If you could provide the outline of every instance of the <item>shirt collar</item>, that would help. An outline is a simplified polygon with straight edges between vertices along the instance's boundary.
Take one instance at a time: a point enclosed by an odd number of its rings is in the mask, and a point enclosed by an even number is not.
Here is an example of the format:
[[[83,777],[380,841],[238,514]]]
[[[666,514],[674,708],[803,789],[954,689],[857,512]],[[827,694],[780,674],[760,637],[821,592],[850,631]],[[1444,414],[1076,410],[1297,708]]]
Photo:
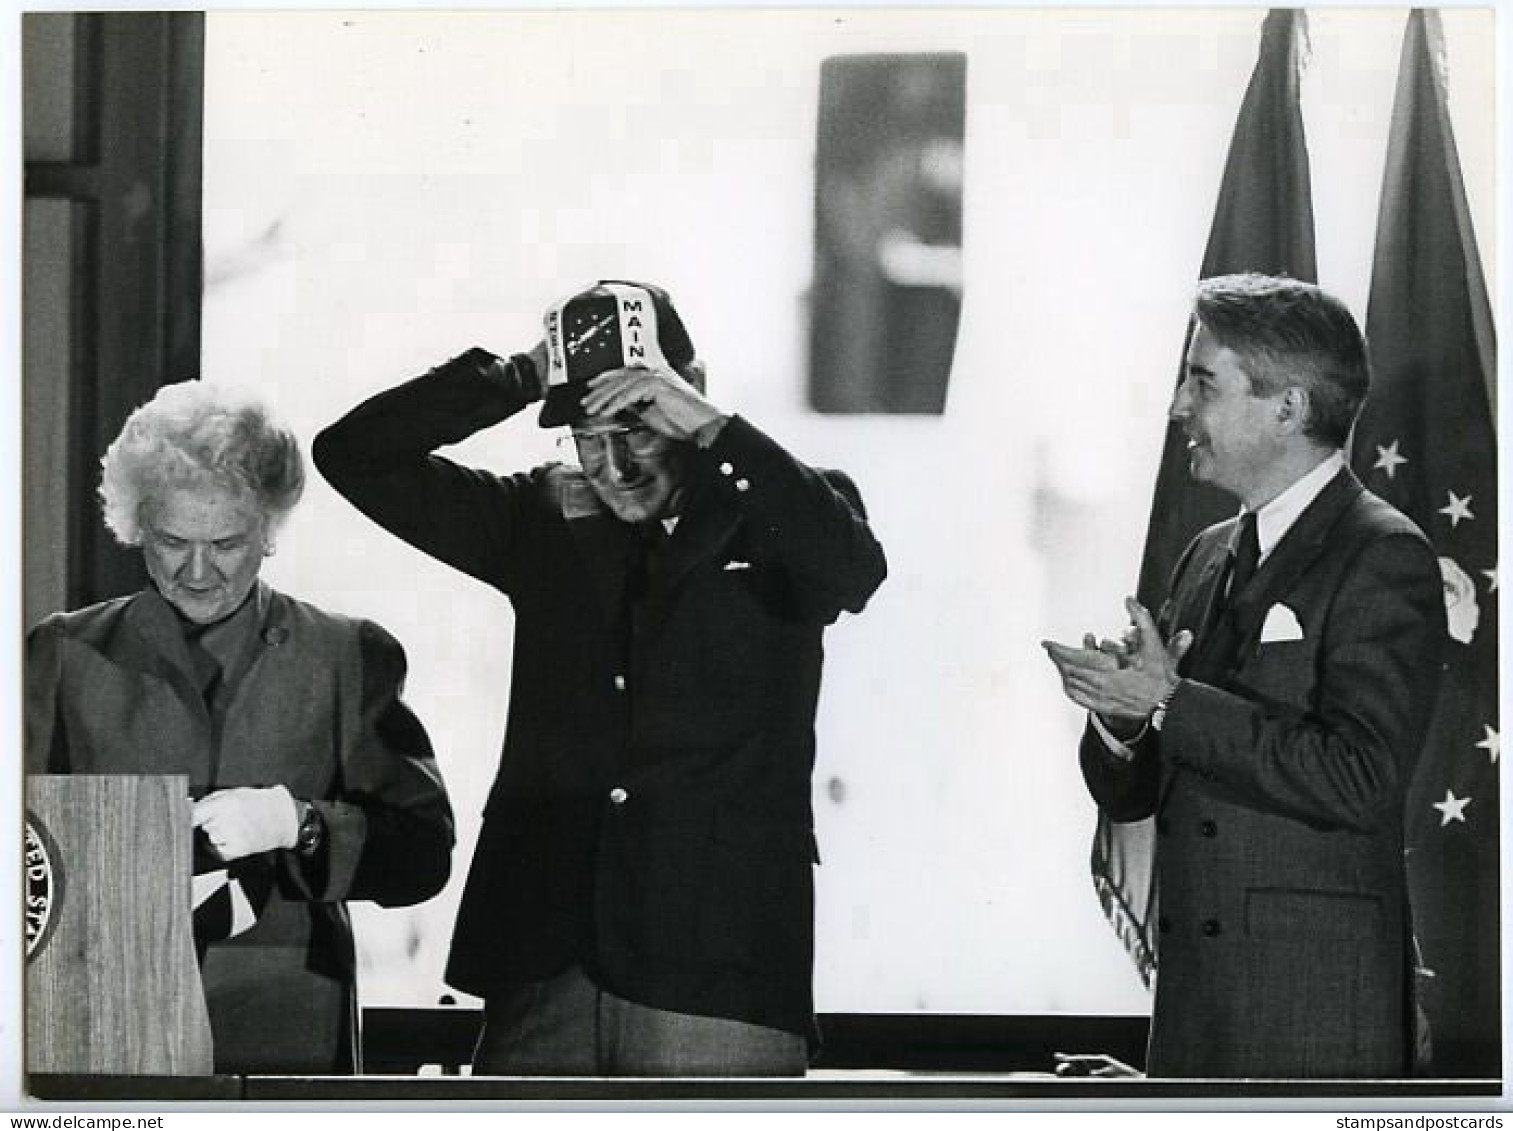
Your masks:
[[[1304,511],[1345,466],[1344,453],[1337,450],[1312,470],[1301,477],[1279,495],[1257,510],[1257,535],[1260,551],[1260,560],[1264,561],[1276,545],[1290,529]]]

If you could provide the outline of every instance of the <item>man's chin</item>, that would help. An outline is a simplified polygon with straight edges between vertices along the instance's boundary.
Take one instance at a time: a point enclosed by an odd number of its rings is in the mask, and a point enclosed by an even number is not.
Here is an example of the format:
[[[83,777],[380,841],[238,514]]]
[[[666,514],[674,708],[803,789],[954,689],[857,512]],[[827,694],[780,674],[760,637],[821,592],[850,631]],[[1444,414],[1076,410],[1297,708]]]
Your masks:
[[[600,499],[616,518],[626,523],[639,523],[662,517],[667,500],[658,493],[644,490],[626,491],[599,491]]]
[[[622,505],[609,508],[617,520],[630,524],[637,524],[648,521],[653,517],[649,509],[643,507]]]

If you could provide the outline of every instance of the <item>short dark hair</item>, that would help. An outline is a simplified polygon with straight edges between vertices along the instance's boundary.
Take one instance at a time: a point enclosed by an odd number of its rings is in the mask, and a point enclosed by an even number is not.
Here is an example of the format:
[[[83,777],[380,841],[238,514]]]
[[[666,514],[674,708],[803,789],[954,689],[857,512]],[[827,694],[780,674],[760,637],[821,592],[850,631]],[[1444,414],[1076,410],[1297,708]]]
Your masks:
[[[1308,393],[1309,411],[1304,423],[1304,434],[1337,447],[1344,446],[1369,389],[1370,375],[1365,341],[1357,322],[1344,303],[1317,286],[1290,278],[1247,273],[1208,278],[1199,283],[1194,310],[1197,318],[1218,344],[1238,354],[1256,394],[1275,395],[1290,386],[1299,386]]]

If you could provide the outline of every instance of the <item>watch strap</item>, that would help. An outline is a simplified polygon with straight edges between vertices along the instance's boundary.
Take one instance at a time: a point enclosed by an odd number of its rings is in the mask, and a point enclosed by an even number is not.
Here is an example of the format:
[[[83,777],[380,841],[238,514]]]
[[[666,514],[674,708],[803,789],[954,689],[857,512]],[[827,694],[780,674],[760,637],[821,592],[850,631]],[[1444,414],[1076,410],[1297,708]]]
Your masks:
[[[1149,722],[1152,729],[1161,732],[1170,703],[1180,684],[1179,680],[1173,683],[1157,703],[1150,715]]]
[[[296,839],[295,850],[299,855],[308,857],[313,855],[323,847],[326,837],[326,824],[323,814],[316,806],[306,801],[300,801],[300,821]]]

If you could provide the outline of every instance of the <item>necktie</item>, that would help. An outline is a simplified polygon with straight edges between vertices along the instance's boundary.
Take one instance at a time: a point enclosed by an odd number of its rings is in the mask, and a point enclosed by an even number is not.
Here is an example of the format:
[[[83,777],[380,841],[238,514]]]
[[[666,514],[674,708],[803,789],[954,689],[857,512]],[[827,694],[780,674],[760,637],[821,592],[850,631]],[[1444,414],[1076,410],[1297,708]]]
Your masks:
[[[1225,656],[1232,625],[1233,603],[1255,572],[1258,564],[1259,548],[1254,512],[1246,512],[1241,518],[1239,535],[1233,550],[1227,551],[1221,574],[1210,592],[1197,635],[1197,645],[1183,658],[1178,672],[1195,678],[1209,675],[1217,657]]]
[[[663,544],[667,537],[666,532],[659,520],[636,525],[633,535],[633,542],[626,582],[626,595],[633,617],[642,610],[653,590]]]
[[[1259,561],[1260,552],[1257,529],[1256,513],[1248,510],[1241,519],[1240,533],[1229,584],[1227,603],[1231,603],[1241,593],[1256,571]]]

